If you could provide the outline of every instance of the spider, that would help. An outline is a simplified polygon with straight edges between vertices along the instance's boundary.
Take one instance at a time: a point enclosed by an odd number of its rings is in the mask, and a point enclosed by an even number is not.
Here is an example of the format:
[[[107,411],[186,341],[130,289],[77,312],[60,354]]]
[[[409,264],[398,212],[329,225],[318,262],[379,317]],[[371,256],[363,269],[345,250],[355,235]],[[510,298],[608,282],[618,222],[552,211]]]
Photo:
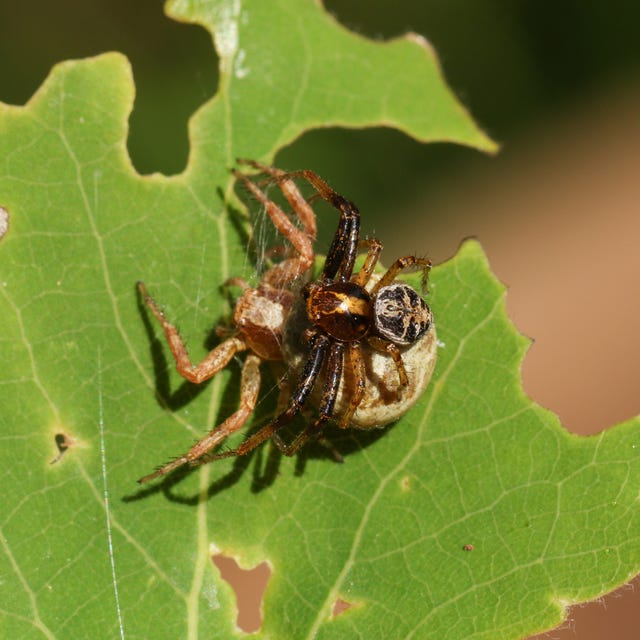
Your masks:
[[[297,280],[304,278],[314,263],[313,243],[316,236],[316,222],[314,212],[293,181],[281,170],[252,162],[252,166],[259,169],[277,184],[299,220],[302,228],[298,228],[279,206],[265,196],[263,192],[243,174],[233,171],[263,206],[278,232],[291,243],[294,252],[265,272],[256,288],[252,288],[241,278],[232,278],[225,284],[240,287],[243,292],[235,303],[232,321],[235,329],[231,335],[214,349],[196,366],[192,363],[184,343],[174,325],[169,322],[143,282],[139,281],[137,285],[140,296],[162,327],[180,374],[189,381],[198,384],[205,382],[227,366],[235,355],[244,351],[248,352],[242,367],[240,405],[237,411],[197,442],[185,453],[138,480],[142,484],[164,475],[185,464],[195,465],[207,461],[206,454],[246,423],[255,408],[261,383],[260,364],[264,361],[278,361],[282,359],[282,339],[285,321],[294,299],[292,288]]]
[[[437,341],[434,323],[421,338],[409,345],[400,347],[403,365],[407,373],[407,385],[400,380],[394,360],[384,351],[378,351],[364,342],[362,352],[366,373],[366,385],[363,398],[349,420],[349,426],[361,429],[384,426],[395,421],[405,414],[423,394],[433,374],[437,358]],[[303,298],[295,302],[285,326],[283,349],[283,357],[289,369],[300,374],[308,355],[308,343],[304,340],[311,326]],[[347,409],[357,383],[352,370],[348,367],[343,373],[333,413],[339,416]],[[317,407],[321,400],[321,384],[317,384],[312,394],[311,402]],[[366,288],[370,292],[381,278],[381,274],[373,272]],[[395,292],[403,298],[408,290],[394,287]],[[406,306],[406,299],[400,302]]]

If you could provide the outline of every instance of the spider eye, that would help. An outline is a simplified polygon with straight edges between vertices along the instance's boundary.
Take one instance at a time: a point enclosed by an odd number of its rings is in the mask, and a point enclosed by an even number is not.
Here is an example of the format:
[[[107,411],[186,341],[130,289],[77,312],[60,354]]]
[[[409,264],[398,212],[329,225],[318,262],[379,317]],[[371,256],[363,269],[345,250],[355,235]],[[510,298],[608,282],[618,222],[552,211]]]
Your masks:
[[[422,337],[428,330],[432,322],[432,315],[429,307],[416,291],[407,284],[397,282],[380,289],[375,298],[374,305],[374,323],[377,333],[395,344],[404,346],[412,344]]]

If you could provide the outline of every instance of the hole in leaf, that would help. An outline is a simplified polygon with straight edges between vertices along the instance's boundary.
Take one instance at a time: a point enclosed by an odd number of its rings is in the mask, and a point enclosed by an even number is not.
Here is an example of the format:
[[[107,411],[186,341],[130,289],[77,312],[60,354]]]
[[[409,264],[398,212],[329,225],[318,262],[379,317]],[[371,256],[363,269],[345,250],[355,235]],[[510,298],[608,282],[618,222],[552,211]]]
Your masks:
[[[0,240],[6,234],[9,228],[9,214],[8,210],[1,206],[0,207]]]
[[[133,164],[139,172],[145,174],[160,171],[166,174],[175,174],[185,169],[189,148],[187,123],[192,114],[214,94],[218,82],[217,61],[210,34],[200,25],[180,23],[164,15],[159,0],[98,0],[92,3],[81,0],[59,0],[55,3],[37,2],[38,19],[34,19],[34,2],[14,3],[9,11],[3,11],[0,32],[0,101],[22,105],[41,84],[53,65],[62,60],[83,58],[109,51],[119,51],[126,55],[132,66],[136,90],[134,110],[130,118],[129,151]]]
[[[346,601],[339,597],[335,602],[333,607],[332,614],[332,618],[335,618],[354,606],[354,605]]]
[[[73,438],[70,435],[63,432],[55,433],[54,439],[55,445],[57,449],[58,453],[51,462],[51,464],[54,464],[60,461],[60,460],[69,449],[74,446],[75,442]]]
[[[271,572],[268,564],[265,560],[250,570],[245,570],[240,567],[234,558],[221,554],[212,555],[213,562],[220,572],[221,577],[234,589],[238,609],[237,626],[246,633],[259,631],[262,623],[262,601]]]

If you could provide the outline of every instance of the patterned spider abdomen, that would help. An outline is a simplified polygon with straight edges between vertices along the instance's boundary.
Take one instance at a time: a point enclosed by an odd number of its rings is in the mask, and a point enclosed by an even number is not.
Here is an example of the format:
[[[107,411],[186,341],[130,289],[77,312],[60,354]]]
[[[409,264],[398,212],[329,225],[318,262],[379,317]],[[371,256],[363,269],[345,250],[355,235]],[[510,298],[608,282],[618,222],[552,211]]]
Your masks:
[[[293,304],[294,296],[292,292],[285,290],[277,290],[270,287],[260,287],[256,289],[250,288],[246,289],[236,303],[234,310],[233,322],[251,350],[264,360],[278,361],[282,359],[282,344],[284,327],[289,310]]]
[[[421,338],[428,330],[432,323],[432,314],[428,305],[413,288],[403,282],[396,282],[381,288],[375,297],[373,318],[376,331],[382,337],[398,345],[406,346],[412,344]]]

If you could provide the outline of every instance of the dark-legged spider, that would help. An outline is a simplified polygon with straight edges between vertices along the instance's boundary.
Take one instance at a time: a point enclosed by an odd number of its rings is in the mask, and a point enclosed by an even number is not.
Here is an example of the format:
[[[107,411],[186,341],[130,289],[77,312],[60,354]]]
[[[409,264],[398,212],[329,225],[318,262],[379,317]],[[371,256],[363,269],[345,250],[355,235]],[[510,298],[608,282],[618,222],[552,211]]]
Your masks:
[[[184,343],[174,325],[167,320],[163,312],[148,292],[143,282],[137,284],[140,295],[162,327],[174,358],[178,372],[189,381],[199,385],[226,367],[237,353],[248,351],[242,369],[241,380],[240,405],[237,411],[197,442],[186,452],[138,481],[144,483],[168,473],[185,464],[195,465],[205,461],[204,456],[246,423],[256,406],[261,380],[259,366],[262,361],[277,361],[282,359],[282,345],[284,325],[294,300],[293,284],[307,275],[314,262],[313,242],[316,236],[315,214],[293,181],[281,170],[253,163],[277,184],[299,220],[302,228],[298,228],[288,216],[253,183],[240,173],[234,172],[261,203],[279,233],[291,243],[295,254],[286,254],[283,260],[265,272],[256,288],[250,288],[242,278],[232,278],[226,284],[241,287],[243,292],[235,303],[233,317],[234,333],[215,348],[197,365],[192,364]]]

